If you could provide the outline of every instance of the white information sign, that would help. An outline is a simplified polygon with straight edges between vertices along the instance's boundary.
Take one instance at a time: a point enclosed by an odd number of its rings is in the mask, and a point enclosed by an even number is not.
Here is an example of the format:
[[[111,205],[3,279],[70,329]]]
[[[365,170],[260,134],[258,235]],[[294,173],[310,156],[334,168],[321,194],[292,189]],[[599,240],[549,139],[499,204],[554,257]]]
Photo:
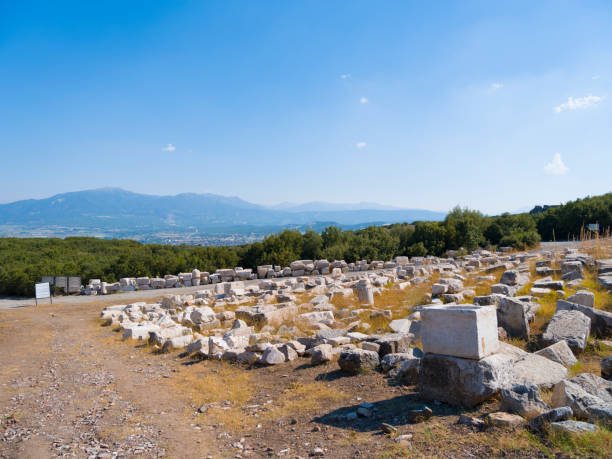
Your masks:
[[[599,224],[590,224],[589,223],[588,228],[590,231],[599,232]]]
[[[35,293],[36,305],[38,299],[51,298],[50,287],[49,282],[44,282],[46,283],[36,283],[35,286]]]

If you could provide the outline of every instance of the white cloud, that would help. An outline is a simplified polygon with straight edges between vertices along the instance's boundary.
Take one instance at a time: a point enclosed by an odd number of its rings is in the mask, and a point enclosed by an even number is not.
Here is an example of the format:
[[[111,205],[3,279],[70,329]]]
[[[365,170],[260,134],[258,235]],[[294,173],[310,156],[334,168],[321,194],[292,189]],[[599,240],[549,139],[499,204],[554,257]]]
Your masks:
[[[351,75],[349,74],[341,74],[340,77],[342,79],[347,79],[351,77]]]
[[[176,147],[172,144],[167,144],[167,146],[162,148],[162,152],[163,151],[171,152],[176,150]]]
[[[598,80],[602,77],[599,75],[594,75],[593,77],[592,75],[592,80]]]
[[[360,103],[363,104],[369,103],[367,102],[369,101],[368,98],[364,97],[363,97],[360,98]]]
[[[490,87],[491,90],[494,91],[498,90],[504,87],[504,84],[500,83],[492,83]]]
[[[545,173],[553,175],[564,175],[570,170],[564,163],[561,157],[561,153],[555,153],[551,162],[547,163],[544,167]]]
[[[356,147],[359,149],[362,149],[366,147],[367,145],[367,143],[363,141],[356,143]]]
[[[599,96],[588,95],[583,97],[574,98],[570,96],[566,102],[559,105],[554,108],[555,112],[560,113],[563,111],[570,110],[582,109],[593,108],[597,106],[603,99],[603,98]]]

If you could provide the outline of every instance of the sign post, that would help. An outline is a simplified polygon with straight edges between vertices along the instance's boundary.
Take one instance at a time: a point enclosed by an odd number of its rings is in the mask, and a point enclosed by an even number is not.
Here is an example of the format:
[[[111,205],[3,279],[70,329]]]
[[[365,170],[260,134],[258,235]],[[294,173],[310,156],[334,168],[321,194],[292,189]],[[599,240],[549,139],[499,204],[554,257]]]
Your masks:
[[[588,229],[593,232],[599,232],[600,228],[598,223],[593,223],[595,224],[590,224],[588,225]]]
[[[48,282],[44,282],[46,283],[36,283],[35,286],[35,295],[36,307],[38,304],[38,299],[40,299],[49,298],[52,305],[52,298],[50,292],[50,286]]]

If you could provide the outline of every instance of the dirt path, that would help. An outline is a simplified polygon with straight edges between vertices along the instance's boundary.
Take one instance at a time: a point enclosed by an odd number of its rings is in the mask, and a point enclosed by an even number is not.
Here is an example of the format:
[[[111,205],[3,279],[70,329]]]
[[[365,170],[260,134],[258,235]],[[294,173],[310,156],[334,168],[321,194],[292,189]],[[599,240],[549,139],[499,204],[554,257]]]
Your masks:
[[[109,341],[109,330],[101,328],[95,321],[95,308],[91,306],[48,306],[2,313],[0,346],[7,351],[0,356],[0,402],[3,432],[0,453],[3,457],[45,457],[66,455],[83,457],[102,453],[101,457],[112,457],[114,453],[127,456],[142,455],[148,457],[162,456],[173,451],[181,451],[181,457],[203,457],[216,451],[209,434],[195,430],[184,422],[184,407],[169,393],[155,389],[155,380],[172,374],[172,357],[149,360],[145,352],[135,352],[133,347],[112,345]]]

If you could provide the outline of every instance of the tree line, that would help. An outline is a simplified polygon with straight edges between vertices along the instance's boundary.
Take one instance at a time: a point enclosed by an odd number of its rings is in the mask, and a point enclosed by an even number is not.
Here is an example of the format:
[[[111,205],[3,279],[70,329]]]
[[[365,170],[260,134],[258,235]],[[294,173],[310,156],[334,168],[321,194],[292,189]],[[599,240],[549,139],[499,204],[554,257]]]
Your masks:
[[[368,227],[363,229],[347,231],[331,226],[321,232],[289,230],[270,235],[262,241],[238,246],[175,246],[156,244],[143,244],[128,240],[107,240],[83,237],[59,239],[53,238],[0,238],[0,296],[32,296],[34,283],[40,281],[42,275],[70,275],[81,276],[84,282],[96,277],[108,282],[114,282],[123,277],[147,276],[155,277],[198,269],[213,272],[217,269],[234,267],[253,268],[265,264],[287,266],[292,261],[299,259],[343,259],[350,263],[359,260],[389,260],[399,255],[416,256],[434,255],[439,256],[450,250],[470,251],[484,246],[508,246],[523,249],[537,245],[540,240],[565,239],[579,236],[588,223],[599,223],[602,229],[612,225],[612,192],[606,195],[574,201],[561,206],[535,209],[530,213],[506,214],[491,217],[470,209],[455,207],[442,222],[417,222]]]

